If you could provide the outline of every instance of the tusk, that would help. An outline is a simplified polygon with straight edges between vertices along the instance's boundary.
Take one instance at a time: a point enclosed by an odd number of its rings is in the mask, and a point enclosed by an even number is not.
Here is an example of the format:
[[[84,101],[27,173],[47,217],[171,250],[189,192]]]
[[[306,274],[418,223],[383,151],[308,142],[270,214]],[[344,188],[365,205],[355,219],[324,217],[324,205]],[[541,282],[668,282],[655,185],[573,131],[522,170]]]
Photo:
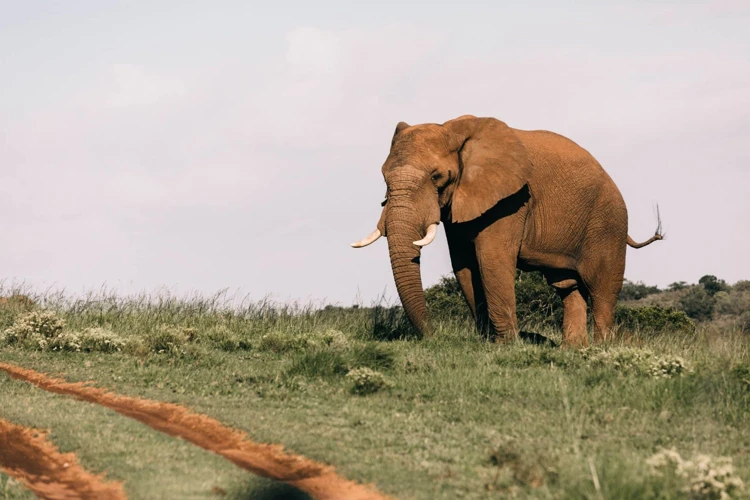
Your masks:
[[[353,248],[360,248],[369,245],[374,242],[382,236],[381,232],[378,228],[375,231],[365,238],[354,243],[350,243]]]
[[[413,242],[413,244],[418,246],[423,247],[430,244],[434,239],[437,233],[437,228],[438,224],[433,222],[428,228],[425,237],[421,240]]]

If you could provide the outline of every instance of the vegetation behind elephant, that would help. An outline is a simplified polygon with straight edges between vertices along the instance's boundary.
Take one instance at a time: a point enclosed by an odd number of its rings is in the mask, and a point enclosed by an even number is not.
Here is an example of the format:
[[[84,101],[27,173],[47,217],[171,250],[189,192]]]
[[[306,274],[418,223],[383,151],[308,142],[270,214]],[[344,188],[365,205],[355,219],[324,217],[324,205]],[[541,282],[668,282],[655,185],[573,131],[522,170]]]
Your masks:
[[[411,322],[426,336],[432,331],[419,268],[420,248],[434,240],[438,223],[444,222],[453,270],[479,329],[491,333],[495,340],[509,340],[518,335],[514,283],[516,269],[541,271],[563,300],[563,343],[582,347],[588,344],[586,321],[587,298],[591,298],[596,341],[604,338],[613,327],[614,310],[624,275],[626,244],[637,249],[663,237],[659,229],[649,241],[636,244],[628,234],[627,209],[619,190],[600,164],[584,149],[563,136],[547,131],[524,131],[511,128],[500,120],[466,115],[442,124],[397,125],[382,171],[387,187],[383,210],[376,229],[369,237],[351,245],[359,248],[370,244],[382,236],[387,237],[392,269],[399,297]]]

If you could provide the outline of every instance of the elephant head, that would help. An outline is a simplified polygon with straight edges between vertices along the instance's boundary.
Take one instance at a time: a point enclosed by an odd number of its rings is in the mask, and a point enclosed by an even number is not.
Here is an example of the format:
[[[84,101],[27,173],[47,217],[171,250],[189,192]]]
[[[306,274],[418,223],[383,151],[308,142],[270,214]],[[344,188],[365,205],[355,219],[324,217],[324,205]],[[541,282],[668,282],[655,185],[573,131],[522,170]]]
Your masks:
[[[387,188],[383,211],[376,229],[369,237],[351,245],[356,248],[371,244],[381,236],[387,236],[392,269],[399,297],[410,321],[424,334],[430,334],[430,325],[420,273],[419,260],[421,248],[434,240],[441,217],[453,223],[464,223],[477,218],[500,201],[522,189],[531,175],[531,165],[526,151],[511,129],[499,120],[466,115],[442,124],[426,124],[414,126],[401,122],[397,125],[392,141],[390,152],[382,168]]]

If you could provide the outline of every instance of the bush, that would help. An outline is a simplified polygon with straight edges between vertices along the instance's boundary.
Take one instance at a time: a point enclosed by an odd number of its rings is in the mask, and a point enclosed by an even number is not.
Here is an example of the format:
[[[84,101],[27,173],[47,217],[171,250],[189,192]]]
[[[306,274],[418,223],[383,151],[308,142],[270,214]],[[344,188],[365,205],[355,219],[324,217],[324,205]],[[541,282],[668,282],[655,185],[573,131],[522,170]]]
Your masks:
[[[359,395],[365,395],[374,393],[391,385],[385,378],[382,373],[363,367],[350,370],[345,377],[351,381],[350,392]]]
[[[258,344],[258,349],[264,351],[271,351],[279,353],[303,350],[310,348],[327,347],[339,348],[344,347],[348,344],[348,340],[342,332],[335,330],[327,330],[325,331],[315,331],[307,333],[298,333],[276,332],[269,333],[262,336]]]
[[[687,365],[684,359],[680,356],[664,355],[652,361],[648,371],[649,375],[655,378],[669,378],[677,375],[681,375],[687,371]]]
[[[555,289],[548,284],[540,272],[529,272],[517,271],[515,285],[517,315],[519,323],[541,327],[561,327],[562,323],[563,308],[562,301]]]
[[[98,327],[84,329],[78,336],[79,340],[80,350],[86,352],[102,352],[109,353],[121,351],[126,345],[126,342],[118,335],[110,330]]]
[[[440,320],[470,320],[472,315],[465,298],[456,278],[452,276],[442,276],[438,284],[425,289],[425,296],[427,304],[433,318]]]
[[[60,335],[64,329],[65,323],[63,319],[57,316],[56,312],[50,311],[33,311],[17,317],[12,326],[6,329],[0,336],[0,344],[17,344],[33,348],[44,350],[48,348],[51,341]]]
[[[188,343],[194,341],[196,332],[195,329],[170,325],[161,325],[148,331],[143,338],[143,342],[147,350],[154,353],[179,354],[183,354],[183,347]]]
[[[540,272],[524,272],[519,270],[516,274],[515,287],[517,315],[520,324],[530,324],[536,326],[560,326],[562,322],[562,302],[556,291],[548,285]],[[444,320],[448,319],[466,321],[472,319],[471,313],[456,278],[452,276],[443,276],[439,283],[429,288],[425,292],[427,303],[433,317],[439,320]]]
[[[648,286],[641,282],[634,283],[626,279],[619,294],[619,300],[639,300],[648,296],[649,295],[661,293],[661,290],[655,286]]]
[[[612,349],[587,348],[582,351],[583,358],[593,367],[610,368],[625,374],[632,374],[657,378],[670,378],[674,376],[681,376],[692,371],[685,360],[681,357],[667,354],[659,355],[648,349],[642,349],[626,347],[617,347]]]
[[[705,275],[699,279],[699,283],[706,291],[709,295],[713,297],[716,293],[721,291],[728,292],[730,288],[724,280],[719,279],[715,276],[711,275]]]
[[[643,307],[617,307],[615,311],[615,322],[621,327],[630,330],[636,330],[653,333],[664,331],[691,333],[695,333],[695,325],[685,312],[657,306],[647,306]]]
[[[678,291],[686,289],[689,285],[684,281],[680,281],[678,282],[674,282],[670,284],[667,288],[668,291]]]
[[[370,331],[368,336],[374,340],[379,340],[384,341],[414,338],[418,338],[419,334],[409,320],[405,312],[401,306],[395,306],[389,307],[377,306],[372,309],[370,319]]]
[[[106,353],[119,352],[126,346],[126,342],[118,335],[108,329],[98,328],[88,328],[80,332],[63,332],[50,340],[48,347],[54,351],[91,352],[102,352]]]
[[[733,293],[734,292],[750,292],[750,280],[741,280],[737,282],[731,287]]]
[[[738,291],[734,289],[731,293],[719,292],[714,296],[715,302],[715,311],[721,314],[735,316],[740,316],[745,312],[750,310],[750,291]]]
[[[210,343],[219,349],[230,352],[240,350],[251,350],[252,344],[232,331],[226,325],[220,325],[216,327],[209,329],[205,334],[204,338]]]
[[[688,498],[697,499],[727,499],[744,490],[744,483],[737,475],[731,457],[716,457],[698,453],[690,460],[683,459],[675,449],[663,449],[650,457],[646,461],[650,468],[653,475],[662,476],[669,475],[680,479],[683,484],[681,490]]]
[[[713,297],[701,286],[692,286],[679,300],[679,306],[690,318],[699,321],[707,321],[713,318],[715,302]]]

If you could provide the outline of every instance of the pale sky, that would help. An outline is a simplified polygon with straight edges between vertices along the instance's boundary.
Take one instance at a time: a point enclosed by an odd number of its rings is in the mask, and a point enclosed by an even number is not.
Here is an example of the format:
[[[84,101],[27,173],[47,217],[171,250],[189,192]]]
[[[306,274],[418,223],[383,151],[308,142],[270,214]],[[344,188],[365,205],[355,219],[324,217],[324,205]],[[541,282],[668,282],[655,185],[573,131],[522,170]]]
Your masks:
[[[357,298],[367,304],[382,294],[397,300],[385,239],[358,251],[348,245],[375,229],[385,186],[380,172],[396,122],[443,122],[463,114],[495,117],[518,129],[549,129],[569,137],[594,154],[618,185],[629,208],[630,235],[637,240],[647,239],[655,228],[654,203],[659,203],[668,239],[640,250],[628,250],[626,278],[663,286],[678,280],[693,282],[711,273],[732,283],[750,276],[750,1],[583,2],[485,2],[279,2],[258,7],[247,1],[0,1],[0,278],[43,289],[51,287],[78,293],[106,286],[126,293],[158,289],[209,294],[225,288],[259,299],[269,294],[277,300],[326,301],[348,305]],[[442,226],[436,242],[422,251],[423,283],[429,287],[451,268]]]

